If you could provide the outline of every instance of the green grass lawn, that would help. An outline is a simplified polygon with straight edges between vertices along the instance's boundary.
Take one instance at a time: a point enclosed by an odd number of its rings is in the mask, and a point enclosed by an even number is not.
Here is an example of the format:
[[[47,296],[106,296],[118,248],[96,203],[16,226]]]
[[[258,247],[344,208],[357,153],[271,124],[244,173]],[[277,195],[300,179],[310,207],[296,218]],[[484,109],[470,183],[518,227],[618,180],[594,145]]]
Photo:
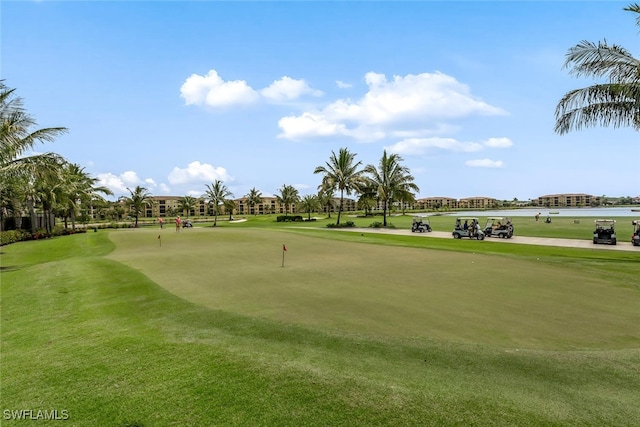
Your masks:
[[[325,229],[322,223],[293,229],[284,224],[248,222],[182,231],[150,229],[102,231],[2,247],[0,387],[4,425],[22,425],[26,422],[6,420],[7,410],[66,410],[70,419],[63,423],[80,426],[251,425],[502,425],[631,426],[640,424],[640,283],[637,253],[500,244],[480,245],[476,242],[360,233],[341,233]],[[59,425],[61,421],[39,421],[39,425]],[[288,248],[282,266],[282,243]]]
[[[597,217],[567,217],[552,215],[552,222],[548,224],[544,222],[544,217],[537,222],[534,217],[511,217],[515,232],[515,236],[529,236],[591,240],[595,226],[594,221]],[[239,228],[256,227],[281,229],[285,224],[275,222],[276,215],[250,215],[242,217],[247,221],[240,223],[230,223],[227,216],[218,220],[218,227],[228,227]],[[616,221],[616,231],[620,242],[629,242],[633,230],[632,219],[640,219],[640,212],[638,218],[626,217],[613,217]],[[452,232],[455,224],[456,215],[429,216],[430,223],[434,231]],[[382,223],[382,215],[365,217],[348,214],[342,214],[341,223],[352,220],[357,228],[368,228],[374,223]],[[388,217],[387,222],[393,227],[399,229],[411,229],[413,214],[407,214]],[[336,222],[337,215],[333,214],[330,219],[323,215],[316,221],[294,223],[297,227],[314,228],[325,228],[327,224]],[[212,225],[212,221],[206,221],[199,223],[195,223],[195,227],[206,227]],[[484,227],[486,223],[486,216],[479,216],[480,225]],[[307,218],[306,214],[302,217]]]

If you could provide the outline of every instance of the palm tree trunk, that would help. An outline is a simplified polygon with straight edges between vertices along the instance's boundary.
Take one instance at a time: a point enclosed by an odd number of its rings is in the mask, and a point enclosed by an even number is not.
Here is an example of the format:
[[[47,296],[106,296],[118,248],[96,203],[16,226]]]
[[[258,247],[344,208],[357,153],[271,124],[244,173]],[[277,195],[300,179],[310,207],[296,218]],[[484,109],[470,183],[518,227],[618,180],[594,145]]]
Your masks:
[[[383,226],[386,227],[387,225],[386,215],[387,211],[387,203],[386,199],[383,203]]]
[[[341,194],[339,207],[337,219],[336,225],[339,225],[340,223],[341,214],[343,207],[343,194],[344,190],[341,190]]]
[[[32,234],[35,234],[36,230],[36,217],[34,204],[33,200],[28,200],[27,202],[27,206],[29,211],[31,223],[31,230]]]

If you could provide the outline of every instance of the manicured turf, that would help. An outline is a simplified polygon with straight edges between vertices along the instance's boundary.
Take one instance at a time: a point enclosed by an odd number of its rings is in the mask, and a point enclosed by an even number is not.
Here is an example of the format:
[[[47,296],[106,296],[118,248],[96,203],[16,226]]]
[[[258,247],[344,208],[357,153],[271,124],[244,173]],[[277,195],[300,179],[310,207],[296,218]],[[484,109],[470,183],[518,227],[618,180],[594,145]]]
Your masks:
[[[184,231],[148,229],[90,233],[2,247],[1,384],[2,410],[39,409],[68,411],[67,425],[293,425],[592,425],[640,425],[640,283],[636,272],[639,254],[515,245],[480,245],[476,242],[346,233],[314,229],[225,227]],[[281,267],[283,242],[287,245],[285,267]],[[2,425],[23,425],[25,421],[3,421]],[[60,425],[59,420],[38,425]]]
[[[610,278],[595,276],[587,271],[550,264],[539,260],[505,258],[499,254],[456,253],[434,250],[384,246],[331,240],[259,229],[201,228],[179,233],[163,232],[163,247],[158,244],[155,232],[147,230],[111,234],[118,248],[110,257],[143,272],[162,287],[183,298],[208,308],[343,333],[418,339],[432,339],[518,347],[545,348],[621,348],[640,344],[640,306],[633,297],[638,290],[611,285]],[[282,268],[282,243],[286,243],[285,268]],[[602,319],[597,325],[590,324],[593,317]],[[475,251],[482,250],[473,241]]]

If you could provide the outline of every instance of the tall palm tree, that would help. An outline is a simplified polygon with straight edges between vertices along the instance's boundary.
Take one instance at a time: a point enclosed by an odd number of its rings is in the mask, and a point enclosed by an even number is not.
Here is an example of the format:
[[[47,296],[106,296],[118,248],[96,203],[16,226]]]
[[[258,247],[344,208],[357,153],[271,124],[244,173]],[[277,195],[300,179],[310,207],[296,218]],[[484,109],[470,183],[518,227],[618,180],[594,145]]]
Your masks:
[[[373,165],[367,165],[363,170],[368,174],[367,178],[371,186],[375,188],[378,199],[382,204],[383,208],[383,226],[387,226],[387,222],[386,218],[390,203],[401,198],[406,199],[406,192],[419,191],[419,187],[413,182],[414,178],[410,173],[409,169],[400,163],[404,160],[397,154],[388,155],[385,149],[383,155],[377,168]]]
[[[340,219],[343,208],[344,194],[349,195],[353,192],[357,193],[364,182],[362,175],[364,170],[358,169],[361,165],[360,161],[355,161],[356,154],[351,152],[346,148],[341,148],[337,156],[333,150],[328,162],[323,166],[319,166],[314,170],[314,174],[324,174],[323,181],[324,186],[340,193],[340,200],[336,225],[340,225]]]
[[[317,195],[306,195],[301,198],[300,202],[300,206],[304,211],[308,213],[308,220],[311,220],[310,213],[316,210],[320,207],[320,205]]]
[[[245,196],[248,204],[250,207],[251,213],[256,214],[256,212],[255,207],[263,202],[262,193],[254,187],[250,189],[248,194]]]
[[[279,204],[284,205],[285,209],[285,214],[290,213],[290,208],[294,205],[299,202],[300,198],[298,190],[294,187],[290,185],[283,185],[279,190],[281,194],[276,194],[276,198]]]
[[[185,210],[186,212],[186,217],[189,218],[190,212],[195,210],[196,209],[197,201],[194,197],[190,196],[184,196],[179,202],[178,206],[178,210],[184,214]]]
[[[130,213],[134,216],[135,220],[135,227],[138,228],[138,220],[139,216],[143,214],[145,209],[152,204],[152,196],[146,188],[140,186],[136,186],[134,190],[127,188],[130,193],[130,197],[126,197],[126,201],[130,208]]]
[[[556,118],[555,133],[564,134],[570,131],[599,125],[616,127],[631,126],[636,130],[640,130],[640,60],[635,58],[624,48],[615,44],[610,45],[605,41],[595,43],[583,41],[570,49],[566,55],[565,67],[569,69],[570,74],[576,77],[591,77],[595,79],[603,78],[605,81],[587,87],[570,91],[563,96],[557,105],[555,113]],[[632,4],[623,9],[638,14],[635,24],[640,25],[640,4]]]
[[[217,226],[217,217],[219,213],[219,206],[224,204],[225,200],[233,196],[233,195],[222,181],[216,180],[211,184],[206,184],[206,191],[203,197],[208,200],[209,204],[213,210],[214,216],[214,220],[213,227]]]
[[[44,173],[56,173],[62,157],[53,153],[48,153],[23,157],[24,153],[33,148],[37,142],[53,142],[56,137],[66,132],[66,128],[60,127],[31,130],[36,124],[34,119],[24,108],[22,98],[15,96],[15,89],[10,89],[0,79],[0,174],[15,173],[25,173],[33,175],[40,175]]]

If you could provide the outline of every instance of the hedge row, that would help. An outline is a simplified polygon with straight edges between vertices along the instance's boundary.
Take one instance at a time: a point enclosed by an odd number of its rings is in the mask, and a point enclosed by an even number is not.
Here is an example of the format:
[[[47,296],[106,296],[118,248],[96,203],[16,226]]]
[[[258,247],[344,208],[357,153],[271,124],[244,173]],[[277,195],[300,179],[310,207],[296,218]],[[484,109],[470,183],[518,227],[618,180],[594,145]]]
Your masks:
[[[56,227],[52,233],[47,233],[44,229],[38,230],[34,233],[23,230],[9,230],[0,232],[0,246],[2,246],[22,241],[36,240],[58,236],[75,234],[78,233],[85,233],[87,230],[73,230]]]

